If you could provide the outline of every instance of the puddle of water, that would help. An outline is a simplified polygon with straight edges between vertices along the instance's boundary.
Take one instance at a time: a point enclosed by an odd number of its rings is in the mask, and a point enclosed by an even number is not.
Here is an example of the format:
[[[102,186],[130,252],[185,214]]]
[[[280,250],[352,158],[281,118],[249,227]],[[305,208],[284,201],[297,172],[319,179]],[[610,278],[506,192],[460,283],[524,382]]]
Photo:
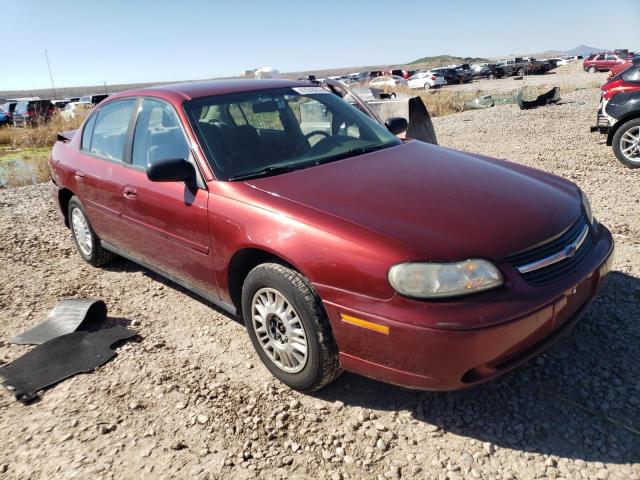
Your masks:
[[[48,181],[49,177],[49,172],[47,164],[47,154],[29,155],[22,155],[18,152],[10,155],[4,155],[0,163],[0,188],[5,188],[36,184]]]

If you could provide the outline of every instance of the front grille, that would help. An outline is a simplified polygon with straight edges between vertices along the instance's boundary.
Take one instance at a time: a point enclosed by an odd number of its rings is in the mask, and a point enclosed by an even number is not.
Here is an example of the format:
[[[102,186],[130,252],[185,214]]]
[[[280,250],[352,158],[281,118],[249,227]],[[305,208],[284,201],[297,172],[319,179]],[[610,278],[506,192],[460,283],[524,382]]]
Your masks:
[[[586,219],[582,215],[578,221],[554,239],[532,248],[507,257],[507,261],[517,269],[522,269],[528,265],[551,257],[562,252],[570,245],[579,240],[588,224]],[[522,277],[530,284],[534,286],[541,286],[552,283],[563,277],[573,273],[591,249],[593,242],[590,229],[587,229],[586,237],[572,255],[551,264],[529,271],[521,272]]]

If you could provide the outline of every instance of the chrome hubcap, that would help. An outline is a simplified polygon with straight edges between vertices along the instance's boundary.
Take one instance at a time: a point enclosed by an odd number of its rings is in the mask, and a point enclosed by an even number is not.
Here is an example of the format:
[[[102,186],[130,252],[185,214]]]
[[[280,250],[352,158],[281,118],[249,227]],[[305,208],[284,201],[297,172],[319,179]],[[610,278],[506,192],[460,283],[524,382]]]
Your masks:
[[[620,148],[623,155],[630,161],[634,163],[640,162],[640,126],[639,126],[628,129],[622,136],[620,142]]]
[[[252,302],[252,325],[263,350],[277,367],[288,373],[298,373],[305,367],[308,353],[308,345],[304,327],[297,313],[289,301],[277,290],[270,288],[262,288],[255,293]]]
[[[71,215],[72,219],[73,233],[79,248],[84,255],[88,257],[91,255],[92,249],[92,241],[91,234],[88,223],[84,215],[80,209],[74,208]]]

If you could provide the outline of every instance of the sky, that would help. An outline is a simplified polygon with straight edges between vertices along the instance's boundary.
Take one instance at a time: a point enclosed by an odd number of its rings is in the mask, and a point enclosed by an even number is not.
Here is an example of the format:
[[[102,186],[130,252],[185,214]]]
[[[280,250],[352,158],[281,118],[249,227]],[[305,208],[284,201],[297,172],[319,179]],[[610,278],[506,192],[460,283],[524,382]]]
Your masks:
[[[0,19],[6,28],[8,19],[15,19],[0,48],[0,91],[46,88],[51,86],[44,50],[47,50],[56,87],[200,79],[236,75],[246,69],[271,66],[283,72],[353,66],[405,63],[424,56],[451,54],[466,57],[497,57],[556,49],[565,50],[584,44],[595,47],[640,49],[640,0],[616,0],[614,9],[601,0],[550,1],[392,0],[324,0],[315,2],[302,0],[178,0],[174,1],[160,0],[0,0]]]

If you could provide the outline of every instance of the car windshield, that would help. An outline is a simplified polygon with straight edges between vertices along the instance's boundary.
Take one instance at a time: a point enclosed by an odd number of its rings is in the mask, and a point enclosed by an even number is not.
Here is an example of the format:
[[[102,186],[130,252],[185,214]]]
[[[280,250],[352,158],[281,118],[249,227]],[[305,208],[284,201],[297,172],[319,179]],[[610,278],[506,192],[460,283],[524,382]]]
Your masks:
[[[232,181],[278,174],[319,165],[394,146],[402,143],[384,127],[328,90],[314,86],[302,86],[245,92],[194,99],[185,103],[185,111],[217,178]]]

